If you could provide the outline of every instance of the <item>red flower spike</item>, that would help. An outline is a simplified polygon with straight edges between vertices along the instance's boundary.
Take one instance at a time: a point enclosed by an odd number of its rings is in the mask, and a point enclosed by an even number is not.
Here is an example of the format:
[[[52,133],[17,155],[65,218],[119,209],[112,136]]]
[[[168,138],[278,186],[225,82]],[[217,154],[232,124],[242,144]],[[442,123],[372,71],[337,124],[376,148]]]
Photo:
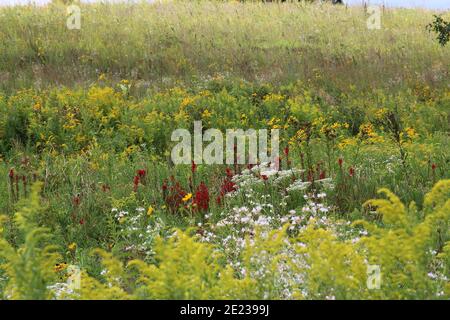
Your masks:
[[[141,169],[137,170],[137,175],[141,178],[145,178],[146,174],[146,170],[144,169]]]
[[[310,182],[313,182],[314,180],[314,171],[310,169],[308,172],[308,176],[307,180]]]
[[[352,177],[354,176],[355,171],[353,167],[350,167],[349,170],[349,176]]]
[[[209,195],[209,191],[207,187],[204,182],[201,182],[197,189],[192,203],[196,205],[195,209],[203,211],[207,211],[209,207],[210,198]]]
[[[134,177],[133,182],[133,186],[134,184],[133,188],[134,192],[137,192],[138,186],[140,181],[140,177],[138,175]]]
[[[342,167],[343,163],[343,159],[341,158],[339,158],[338,161],[339,167]]]
[[[288,146],[284,148],[284,153],[287,158],[289,155],[289,147]]]
[[[227,167],[226,170],[226,175],[228,178],[232,178],[233,177],[233,173],[231,169]]]
[[[80,202],[80,197],[78,196],[74,196],[76,197],[73,197],[72,201],[74,206],[77,207],[79,206]]]
[[[322,170],[319,176],[319,179],[325,179],[326,177],[326,173],[324,169],[323,172]]]
[[[435,171],[437,167],[438,166],[434,163],[432,163],[431,167],[433,171]]]

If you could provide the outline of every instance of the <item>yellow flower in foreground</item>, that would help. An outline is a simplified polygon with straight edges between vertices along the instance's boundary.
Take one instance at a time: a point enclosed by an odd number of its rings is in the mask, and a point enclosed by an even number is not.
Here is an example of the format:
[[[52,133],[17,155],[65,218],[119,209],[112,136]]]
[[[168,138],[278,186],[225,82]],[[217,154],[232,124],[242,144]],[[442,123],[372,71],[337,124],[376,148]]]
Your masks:
[[[147,215],[150,216],[153,214],[154,210],[155,209],[151,206],[150,206],[147,211]]]
[[[75,251],[77,247],[76,243],[72,243],[68,245],[68,249],[71,251]]]
[[[183,202],[187,202],[188,200],[192,198],[192,193],[189,193],[185,195],[182,199]]]

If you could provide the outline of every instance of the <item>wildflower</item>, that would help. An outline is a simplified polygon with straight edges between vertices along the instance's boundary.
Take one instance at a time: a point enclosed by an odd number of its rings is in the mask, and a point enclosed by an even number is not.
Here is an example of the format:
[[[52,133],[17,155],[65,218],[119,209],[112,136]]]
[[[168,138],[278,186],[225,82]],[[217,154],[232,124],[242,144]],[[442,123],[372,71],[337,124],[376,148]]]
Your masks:
[[[150,205],[147,211],[147,215],[150,216],[153,214],[154,210],[155,209],[151,206]]]
[[[73,197],[72,202],[74,206],[74,207],[78,207],[80,203],[80,199],[79,195],[77,195]]]
[[[410,127],[409,127],[405,129],[405,133],[406,132],[408,137],[411,139],[412,139],[418,136],[418,135],[415,130],[416,129],[414,129]]]
[[[342,167],[343,163],[343,159],[341,158],[339,158],[338,161],[339,167],[343,168]]]
[[[287,145],[284,149],[284,153],[287,158],[289,155],[289,148]]]
[[[135,193],[137,191],[140,180],[140,179],[139,175],[136,175],[133,180],[133,186],[134,184],[133,189]]]
[[[314,179],[314,171],[311,169],[310,168],[308,172],[308,176],[307,180],[310,182],[312,182]]]
[[[435,171],[437,167],[438,166],[434,163],[432,163],[431,167],[433,171]]]
[[[182,202],[186,202],[192,195],[184,201],[183,199],[187,196],[187,194],[178,181],[177,182],[173,176],[171,176],[170,179],[170,186],[167,185],[167,181],[164,181],[163,190],[163,196],[166,203],[170,210],[174,213],[178,208],[181,204]]]
[[[195,196],[193,202],[197,207],[197,208],[205,211],[208,210],[209,206],[209,201],[210,201],[208,188],[207,187],[204,183],[205,182],[201,182],[195,194]]]
[[[202,118],[207,118],[211,117],[212,113],[208,111],[210,110],[207,109],[206,108],[202,114]]]
[[[76,250],[77,246],[76,243],[73,242],[69,244],[68,247],[69,251],[73,251],[72,252]]]
[[[192,197],[192,193],[189,193],[185,195],[182,199],[183,202],[185,202],[189,201]]]
[[[14,170],[12,167],[9,172],[9,178],[12,179],[14,178]]]
[[[141,179],[145,178],[146,174],[146,170],[144,169],[139,169],[138,171],[137,169],[137,174]]]
[[[319,179],[325,179],[326,177],[326,173],[324,169],[323,172],[322,170],[319,176]]]
[[[82,217],[79,221],[80,226],[81,225],[84,225],[85,223],[85,221]]]
[[[352,177],[354,176],[355,171],[353,167],[350,167],[349,170],[349,176]]]
[[[191,164],[191,169],[192,173],[195,173],[197,168],[197,166],[193,160]]]

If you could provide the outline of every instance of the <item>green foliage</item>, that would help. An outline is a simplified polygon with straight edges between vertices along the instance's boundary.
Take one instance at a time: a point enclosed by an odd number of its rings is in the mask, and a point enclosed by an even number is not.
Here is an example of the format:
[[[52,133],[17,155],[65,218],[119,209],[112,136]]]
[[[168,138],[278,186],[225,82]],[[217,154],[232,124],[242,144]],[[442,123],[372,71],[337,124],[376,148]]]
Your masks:
[[[13,245],[4,238],[0,238],[0,269],[4,271],[8,281],[7,285],[2,294],[4,298],[11,299],[45,299],[52,298],[47,286],[55,280],[55,273],[53,269],[59,257],[56,246],[49,244],[49,239],[51,235],[47,228],[40,227],[37,223],[39,213],[42,209],[39,200],[40,184],[34,185],[29,199],[19,204],[20,208],[14,216],[14,222],[17,226],[19,233],[20,239],[17,244]],[[3,229],[5,225],[3,222]]]
[[[303,299],[328,299],[332,297],[338,299],[424,299],[432,297],[441,291],[441,298],[449,297],[448,284],[446,280],[435,280],[429,277],[430,267],[435,259],[444,263],[438,272],[449,272],[449,238],[447,234],[441,235],[446,244],[444,248],[432,241],[439,225],[445,230],[450,220],[450,199],[441,193],[444,188],[447,193],[450,179],[439,182],[425,198],[436,202],[423,217],[412,204],[408,209],[389,190],[381,190],[389,198],[368,201],[366,205],[375,208],[377,213],[384,217],[381,225],[364,221],[356,221],[354,226],[361,225],[370,233],[358,242],[341,240],[329,230],[323,229],[313,219],[294,239],[286,235],[286,228],[266,234],[258,232],[252,240],[248,239],[247,245],[241,256],[246,275],[238,278],[232,267],[224,262],[223,258],[211,245],[199,242],[178,229],[168,240],[158,239],[156,247],[156,262],[151,264],[138,260],[131,261],[127,267],[104,251],[96,251],[101,255],[106,277],[104,284],[91,278],[87,279],[87,287],[81,291],[84,298],[186,299],[279,299],[283,290],[292,290],[292,298]],[[381,285],[379,289],[367,287],[367,264],[379,265],[381,269]],[[293,273],[302,277],[303,281],[294,281],[294,277],[282,286],[279,279],[286,275],[283,271],[288,266]],[[434,249],[440,253],[436,255],[429,254]],[[292,255],[289,248],[295,249],[296,255]]]
[[[383,222],[380,226],[361,221],[354,224],[362,224],[369,231],[370,237],[364,238],[361,242],[363,248],[368,251],[369,263],[382,266],[383,280],[383,290],[373,293],[372,297],[377,298],[405,299],[426,298],[435,292],[445,289],[445,281],[438,283],[431,281],[427,274],[427,270],[431,264],[434,257],[429,252],[442,253],[444,243],[449,242],[448,226],[450,219],[450,200],[448,196],[448,191],[450,184],[450,180],[444,180],[437,183],[430,193],[425,196],[426,200],[425,209],[421,215],[413,202],[407,209],[400,201],[399,198],[386,189],[379,190],[388,196],[387,200],[381,199],[368,201],[366,205],[376,209],[376,213],[381,214]],[[445,290],[446,295],[450,294]]]

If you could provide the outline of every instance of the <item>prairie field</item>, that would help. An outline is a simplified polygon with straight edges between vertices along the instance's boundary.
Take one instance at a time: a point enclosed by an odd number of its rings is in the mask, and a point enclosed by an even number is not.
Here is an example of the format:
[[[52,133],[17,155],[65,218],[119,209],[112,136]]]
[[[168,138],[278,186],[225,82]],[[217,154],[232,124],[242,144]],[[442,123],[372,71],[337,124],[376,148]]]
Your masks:
[[[49,5],[0,7],[0,299],[202,299],[338,300],[345,299],[450,299],[450,44],[442,47],[428,27],[437,13],[449,21],[450,13],[429,10],[381,8],[381,28],[368,28],[369,13],[361,6],[287,2],[168,1],[133,4],[78,4],[81,21],[79,28],[68,28],[67,4],[55,1]],[[205,133],[239,129],[279,131],[279,155],[269,161],[250,163],[250,156],[234,140],[230,143],[233,162],[219,161],[212,165],[202,158],[207,153]],[[186,132],[195,138],[195,127],[201,121],[204,149],[181,164],[174,161],[174,132]],[[272,138],[269,151],[276,149]]]

